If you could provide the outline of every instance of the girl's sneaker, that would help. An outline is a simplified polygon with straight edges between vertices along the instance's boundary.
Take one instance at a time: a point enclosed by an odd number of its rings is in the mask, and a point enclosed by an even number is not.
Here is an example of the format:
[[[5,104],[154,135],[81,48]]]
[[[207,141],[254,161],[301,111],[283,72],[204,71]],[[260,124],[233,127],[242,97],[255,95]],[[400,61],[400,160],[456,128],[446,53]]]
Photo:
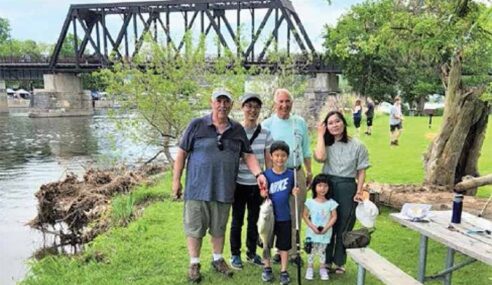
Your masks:
[[[323,280],[329,280],[329,276],[328,271],[327,269],[323,267],[324,268],[320,268],[320,279]]]
[[[308,267],[310,268],[307,268],[305,278],[307,280],[313,280],[314,278],[314,271],[312,267]]]
[[[272,269],[271,267],[266,267],[263,269],[262,276],[262,281],[267,282],[272,282],[274,278],[273,274]]]

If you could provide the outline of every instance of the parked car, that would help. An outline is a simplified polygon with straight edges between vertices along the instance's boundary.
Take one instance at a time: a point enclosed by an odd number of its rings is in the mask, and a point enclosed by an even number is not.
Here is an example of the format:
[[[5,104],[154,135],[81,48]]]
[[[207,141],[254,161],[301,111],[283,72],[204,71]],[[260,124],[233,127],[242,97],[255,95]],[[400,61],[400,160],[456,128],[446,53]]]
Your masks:
[[[14,98],[23,99],[30,99],[31,97],[31,93],[23,89],[17,89],[14,94]]]
[[[7,95],[13,97],[15,93],[15,91],[13,89],[9,88],[7,88],[6,91]]]

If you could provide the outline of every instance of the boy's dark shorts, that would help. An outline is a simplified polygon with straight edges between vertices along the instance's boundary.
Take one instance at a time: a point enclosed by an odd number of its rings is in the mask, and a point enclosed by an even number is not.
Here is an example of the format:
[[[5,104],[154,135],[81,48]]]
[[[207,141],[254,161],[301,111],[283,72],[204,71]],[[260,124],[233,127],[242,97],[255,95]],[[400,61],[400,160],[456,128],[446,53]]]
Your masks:
[[[367,117],[367,126],[369,127],[373,125],[373,117]]]
[[[398,130],[402,128],[402,127],[401,123],[394,125],[390,125],[390,131],[393,132],[397,129],[398,129]]]
[[[291,239],[292,232],[291,225],[291,221],[276,221],[274,225],[274,236],[276,236],[276,245],[275,245],[278,250],[287,251],[291,249],[292,237]]]

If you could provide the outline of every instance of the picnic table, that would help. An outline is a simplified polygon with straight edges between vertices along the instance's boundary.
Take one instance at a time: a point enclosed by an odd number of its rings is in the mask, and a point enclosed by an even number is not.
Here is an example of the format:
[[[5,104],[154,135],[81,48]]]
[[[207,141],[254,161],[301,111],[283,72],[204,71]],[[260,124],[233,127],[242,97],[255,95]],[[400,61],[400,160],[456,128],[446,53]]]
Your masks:
[[[472,215],[466,212],[462,212],[462,219],[460,224],[450,223],[452,214],[451,211],[433,211],[428,222],[418,222],[412,221],[400,213],[396,213],[390,214],[391,218],[410,229],[420,233],[418,272],[417,280],[423,283],[430,280],[441,279],[445,285],[451,285],[452,272],[461,268],[478,260],[488,265],[492,265],[492,221]],[[447,254],[445,258],[445,266],[444,270],[434,275],[426,276],[426,264],[428,240],[429,238],[444,245],[448,248]],[[457,251],[469,257],[468,259],[459,264],[454,264],[454,254]]]

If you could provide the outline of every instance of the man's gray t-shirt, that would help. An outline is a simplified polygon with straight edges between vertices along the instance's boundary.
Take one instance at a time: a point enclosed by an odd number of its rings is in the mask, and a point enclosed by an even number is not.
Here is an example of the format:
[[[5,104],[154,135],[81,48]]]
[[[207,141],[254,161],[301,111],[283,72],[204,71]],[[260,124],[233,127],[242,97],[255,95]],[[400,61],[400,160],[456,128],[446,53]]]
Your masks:
[[[250,145],[243,127],[239,123],[229,119],[229,128],[221,135],[220,142],[217,131],[212,122],[211,115],[207,115],[201,118],[194,119],[188,126],[180,142],[179,147],[187,153],[186,178],[184,200],[216,201],[226,203],[232,203],[234,198],[235,184],[238,171],[240,157],[244,153],[252,153]],[[221,142],[223,150],[218,147]]]
[[[251,147],[255,155],[259,162],[260,166],[264,171],[265,168],[265,150],[268,152],[273,141],[269,130],[261,127],[261,131],[251,145]],[[237,183],[243,185],[258,185],[255,177],[248,168],[245,162],[241,158],[237,179]],[[256,130],[256,127],[251,129],[245,128],[248,139],[249,140],[253,135]]]

